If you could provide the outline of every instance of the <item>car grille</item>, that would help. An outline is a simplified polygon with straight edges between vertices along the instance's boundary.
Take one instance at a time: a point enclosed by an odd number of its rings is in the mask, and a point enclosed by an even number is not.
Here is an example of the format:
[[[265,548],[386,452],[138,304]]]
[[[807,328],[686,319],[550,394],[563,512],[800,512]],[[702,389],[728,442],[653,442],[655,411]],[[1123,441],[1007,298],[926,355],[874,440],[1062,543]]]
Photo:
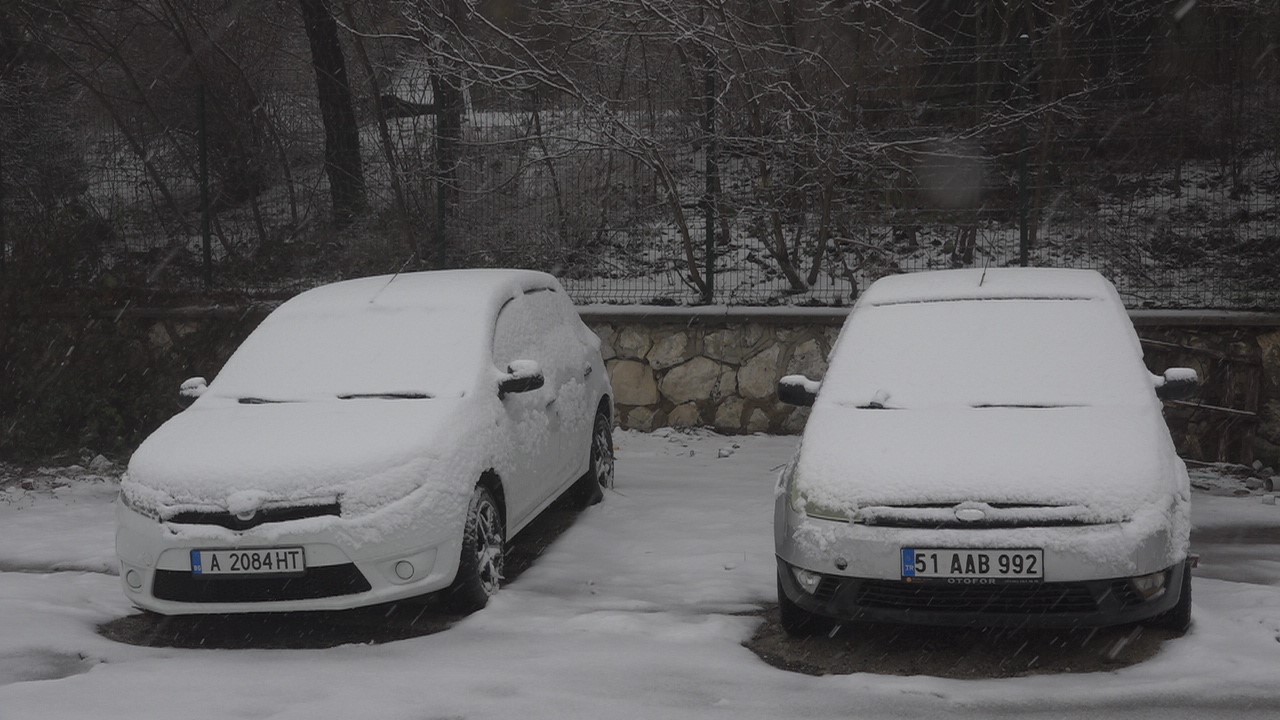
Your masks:
[[[860,509],[854,518],[856,522],[882,527],[917,529],[994,529],[1040,527],[1074,527],[1098,524],[1097,519],[1089,516],[1087,509],[1076,505],[1043,505],[1008,503],[940,503],[897,506],[870,506]],[[956,516],[956,511],[966,507],[981,509],[987,516],[978,521],[961,521]]]
[[[1024,614],[1091,613],[1098,611],[1097,602],[1087,587],[1077,583],[1052,583],[956,586],[936,584],[923,584],[889,581],[862,581],[857,584],[855,603],[860,607],[935,612],[972,612]]]
[[[1077,527],[1095,524],[1078,520],[990,519],[976,522],[967,522],[954,519],[948,520],[920,520],[905,518],[889,518],[881,517],[865,523],[879,527],[919,529],[996,529],[1042,527]]]
[[[840,580],[834,577],[828,576],[824,576],[813,593],[816,598],[825,602],[833,599],[840,586]]]
[[[247,530],[264,524],[327,516],[339,516],[342,511],[338,502],[333,503],[260,508],[250,519],[242,520],[227,511],[184,511],[175,514],[167,520],[173,523],[203,525],[214,525],[237,531]]]
[[[370,584],[353,563],[308,568],[303,576],[291,577],[198,577],[187,571],[157,570],[153,584],[153,595],[158,599],[180,602],[205,603],[262,602],[314,599],[355,594],[371,590]]]

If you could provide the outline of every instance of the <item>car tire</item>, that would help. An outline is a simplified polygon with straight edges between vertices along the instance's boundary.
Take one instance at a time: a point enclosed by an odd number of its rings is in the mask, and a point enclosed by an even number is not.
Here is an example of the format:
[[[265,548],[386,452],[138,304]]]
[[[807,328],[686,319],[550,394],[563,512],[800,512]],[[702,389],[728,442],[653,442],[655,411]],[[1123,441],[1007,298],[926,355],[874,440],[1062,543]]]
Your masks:
[[[1192,602],[1191,581],[1191,564],[1188,560],[1184,565],[1179,600],[1174,607],[1148,620],[1146,624],[1151,627],[1182,633],[1189,629],[1191,622],[1191,606]]]
[[[778,599],[780,624],[785,633],[791,637],[800,638],[828,634],[835,628],[836,624],[833,620],[808,612],[789,599],[783,589],[781,579],[777,580],[777,595]]]
[[[602,410],[596,413],[592,427],[589,467],[587,472],[580,478],[573,489],[575,504],[584,508],[603,501],[603,488],[614,486],[614,460],[612,434],[612,423],[607,413]]]
[[[452,584],[445,591],[444,602],[451,610],[463,614],[469,614],[485,607],[492,596],[498,591],[504,566],[505,540],[501,513],[491,491],[482,485],[476,485],[471,498],[465,527],[458,571]]]

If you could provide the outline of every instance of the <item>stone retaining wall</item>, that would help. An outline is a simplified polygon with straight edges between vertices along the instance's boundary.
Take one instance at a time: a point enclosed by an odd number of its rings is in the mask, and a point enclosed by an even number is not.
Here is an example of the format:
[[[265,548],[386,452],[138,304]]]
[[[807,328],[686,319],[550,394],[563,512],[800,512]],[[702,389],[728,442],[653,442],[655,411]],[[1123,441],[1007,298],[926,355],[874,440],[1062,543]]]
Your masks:
[[[588,323],[601,338],[603,353],[614,385],[617,416],[622,427],[645,430],[666,426],[678,427],[709,426],[728,433],[751,432],[798,433],[803,427],[809,409],[782,405],[775,400],[777,379],[783,374],[798,373],[820,378],[826,371],[826,359],[839,331],[841,319],[791,321],[771,320],[737,321],[720,320],[673,322],[669,320],[622,318],[599,322],[588,317]]]
[[[232,350],[271,309],[261,306],[249,308],[128,309],[0,318],[0,458],[86,447],[105,453],[126,453],[174,411],[177,383],[192,375],[214,376]],[[709,426],[723,432],[799,433],[809,410],[779,404],[775,398],[776,381],[784,374],[801,373],[818,380],[826,373],[826,360],[846,315],[837,309],[583,307],[583,319],[600,337],[614,386],[618,423],[626,429]],[[1205,381],[1198,401],[1212,407],[1168,406],[1166,414],[1182,453],[1191,458],[1262,464],[1280,469],[1280,314],[1133,312],[1153,372],[1176,366],[1195,366]]]

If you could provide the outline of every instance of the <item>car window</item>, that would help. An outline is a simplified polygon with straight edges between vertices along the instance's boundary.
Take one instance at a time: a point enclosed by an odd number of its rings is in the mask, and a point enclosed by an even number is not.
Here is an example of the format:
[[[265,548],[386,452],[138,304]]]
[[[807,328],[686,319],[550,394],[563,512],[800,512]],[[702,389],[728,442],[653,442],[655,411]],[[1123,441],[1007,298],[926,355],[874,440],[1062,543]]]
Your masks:
[[[1132,325],[1105,300],[985,300],[975,301],[926,302],[862,308],[855,311],[841,337],[822,388],[821,401],[877,409],[947,407],[1042,407],[1120,405],[1153,402],[1152,386],[1134,341]]]
[[[496,322],[493,354],[495,365],[503,371],[513,359],[537,360],[550,381],[555,369],[567,365],[571,354],[582,352],[574,331],[575,316],[571,316],[572,304],[561,292],[549,289],[538,289],[514,298],[503,307]]]

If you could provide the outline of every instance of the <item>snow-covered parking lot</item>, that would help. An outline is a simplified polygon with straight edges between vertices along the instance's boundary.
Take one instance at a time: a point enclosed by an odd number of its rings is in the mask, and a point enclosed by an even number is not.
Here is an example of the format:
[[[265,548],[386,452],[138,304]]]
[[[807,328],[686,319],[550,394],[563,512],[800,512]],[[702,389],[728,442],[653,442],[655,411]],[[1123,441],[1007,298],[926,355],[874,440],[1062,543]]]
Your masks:
[[[1193,549],[1204,557],[1195,579],[1194,627],[1184,636],[1163,640],[1152,656],[1129,666],[994,679],[961,680],[894,673],[893,643],[881,648],[886,670],[816,677],[775,668],[744,646],[764,623],[774,600],[774,565],[771,530],[775,470],[790,458],[797,440],[792,437],[665,433],[617,433],[618,485],[602,504],[585,511],[483,611],[435,634],[375,644],[356,643],[317,649],[185,649],[137,646],[105,638],[98,628],[133,614],[113,570],[114,475],[50,470],[8,479],[0,493],[0,720],[28,718],[567,718],[643,718],[1084,717],[1280,717],[1280,508],[1234,479],[1206,470],[1194,471]]]

